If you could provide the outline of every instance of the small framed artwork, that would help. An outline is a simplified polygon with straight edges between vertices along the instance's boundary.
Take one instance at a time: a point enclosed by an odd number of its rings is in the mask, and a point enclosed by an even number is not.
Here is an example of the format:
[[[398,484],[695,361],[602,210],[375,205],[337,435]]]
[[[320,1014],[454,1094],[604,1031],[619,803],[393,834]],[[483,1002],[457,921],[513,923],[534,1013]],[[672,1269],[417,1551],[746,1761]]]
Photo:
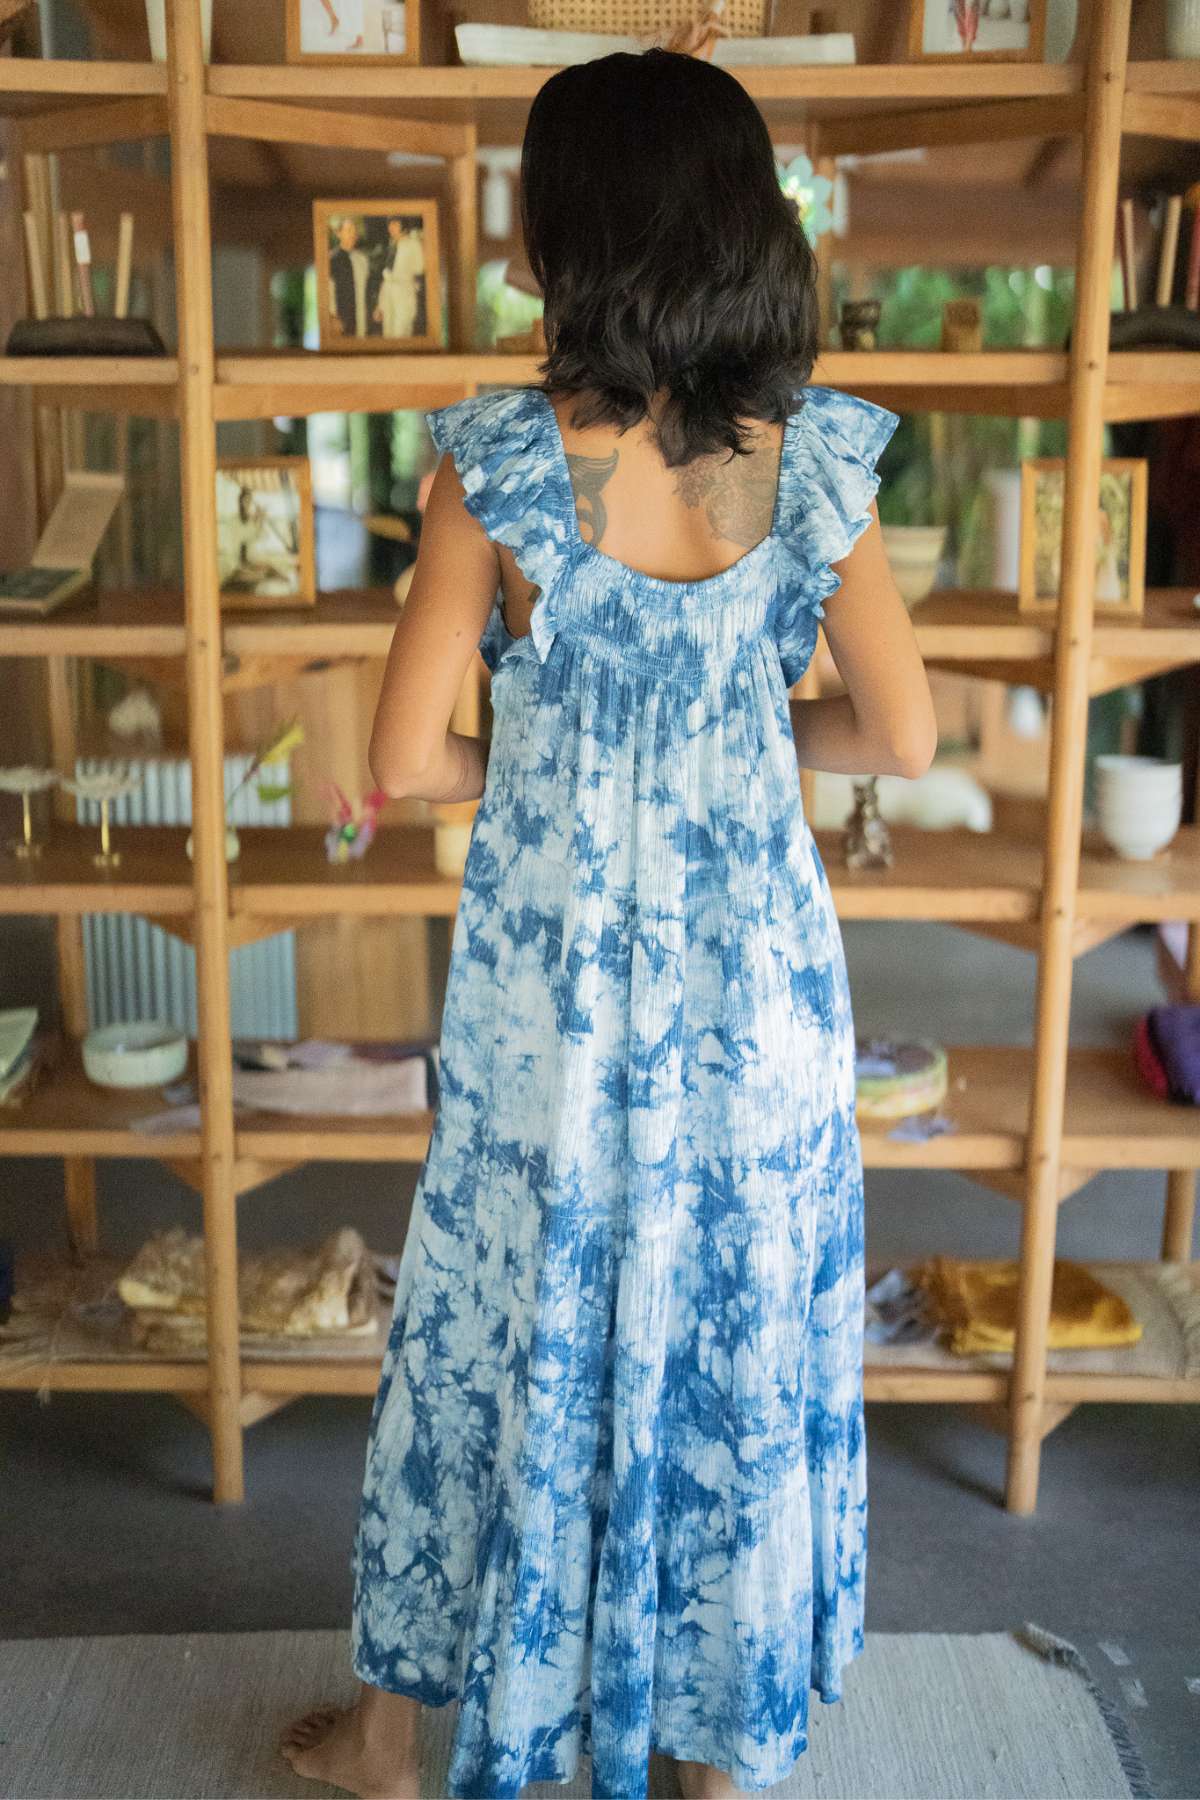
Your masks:
[[[286,55],[290,63],[330,64],[353,60],[361,64],[412,64],[420,61],[420,0],[286,0]]]
[[[441,288],[437,201],[322,200],[314,203],[314,241],[317,289],[319,347],[323,350],[396,351],[441,348]]]
[[[978,60],[1041,61],[1044,55],[1046,0],[909,0],[908,50],[910,59],[942,61]]]
[[[1094,605],[1097,616],[1138,618],[1143,612],[1144,598],[1148,465],[1144,459],[1108,459],[1103,462],[1094,542],[1095,548]],[[1059,608],[1065,471],[1063,459],[1031,459],[1022,463],[1019,611],[1053,614]]]
[[[316,598],[313,507],[310,466],[305,457],[271,457],[258,459],[219,459],[216,478],[216,497],[219,591],[223,607],[282,608],[312,604]]]

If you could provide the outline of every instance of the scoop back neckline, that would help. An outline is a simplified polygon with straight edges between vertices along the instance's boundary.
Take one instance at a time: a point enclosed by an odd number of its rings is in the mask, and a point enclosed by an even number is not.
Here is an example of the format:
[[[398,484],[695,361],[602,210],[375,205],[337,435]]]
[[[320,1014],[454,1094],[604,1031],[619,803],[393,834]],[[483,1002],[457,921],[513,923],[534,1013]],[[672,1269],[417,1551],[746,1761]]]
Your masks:
[[[584,539],[580,530],[565,444],[554,408],[544,388],[530,386],[523,391],[534,397],[543,418],[550,443],[552,459],[568,512],[571,554],[604,564],[624,578],[665,591],[680,594],[717,589],[742,572],[777,540],[781,522],[791,434],[803,408],[799,407],[789,412],[783,424],[777,482],[770,525],[766,534],[723,569],[705,577],[678,579],[654,576],[621,561]]]

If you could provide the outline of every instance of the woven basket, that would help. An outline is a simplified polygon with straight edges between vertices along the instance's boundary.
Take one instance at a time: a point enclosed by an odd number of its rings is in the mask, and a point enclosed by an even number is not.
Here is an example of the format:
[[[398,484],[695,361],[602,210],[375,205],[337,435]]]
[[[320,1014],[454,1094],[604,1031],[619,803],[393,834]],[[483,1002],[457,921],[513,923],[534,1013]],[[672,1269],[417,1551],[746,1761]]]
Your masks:
[[[649,37],[695,19],[705,11],[705,0],[528,0],[528,23],[533,28]],[[766,35],[770,0],[727,0],[722,20],[732,36],[743,37]]]

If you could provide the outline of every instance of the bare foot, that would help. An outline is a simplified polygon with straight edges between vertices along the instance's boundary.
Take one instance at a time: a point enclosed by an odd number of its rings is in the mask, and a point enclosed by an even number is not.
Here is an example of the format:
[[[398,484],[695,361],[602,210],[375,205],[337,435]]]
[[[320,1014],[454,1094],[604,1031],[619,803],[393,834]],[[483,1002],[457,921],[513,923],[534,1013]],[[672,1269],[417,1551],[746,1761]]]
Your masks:
[[[350,1708],[319,1707],[293,1722],[280,1737],[279,1751],[299,1776],[340,1787],[363,1800],[420,1800],[420,1704],[407,1697],[361,1684],[358,1702]]]
[[[674,1759],[680,1791],[685,1800],[728,1800],[739,1795],[741,1791],[734,1786],[728,1774],[711,1766],[701,1763]]]

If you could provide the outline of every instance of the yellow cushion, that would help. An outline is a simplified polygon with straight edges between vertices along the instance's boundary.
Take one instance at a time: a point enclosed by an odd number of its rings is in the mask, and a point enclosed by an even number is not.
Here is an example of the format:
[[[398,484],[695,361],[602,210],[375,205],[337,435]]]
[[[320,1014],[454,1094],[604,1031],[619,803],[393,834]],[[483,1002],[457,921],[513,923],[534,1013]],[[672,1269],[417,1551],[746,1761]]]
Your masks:
[[[1019,1267],[1016,1261],[972,1261],[936,1256],[912,1271],[917,1284],[926,1289],[934,1317],[947,1330],[949,1349],[961,1356],[1014,1349]],[[1063,1259],[1054,1263],[1048,1343],[1050,1349],[1110,1347],[1137,1343],[1143,1330],[1124,1300],[1102,1285],[1084,1266]]]

